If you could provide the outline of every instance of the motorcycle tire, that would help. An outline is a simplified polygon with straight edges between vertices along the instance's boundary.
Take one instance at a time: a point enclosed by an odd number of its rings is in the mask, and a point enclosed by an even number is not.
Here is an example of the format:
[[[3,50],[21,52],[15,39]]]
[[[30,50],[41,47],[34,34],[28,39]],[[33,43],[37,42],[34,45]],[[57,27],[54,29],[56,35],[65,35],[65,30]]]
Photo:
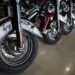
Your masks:
[[[54,25],[57,26],[57,29],[56,30],[57,30],[57,34],[55,35],[55,37],[53,37],[54,39],[50,38],[49,34],[47,33],[47,34],[43,34],[43,37],[44,39],[47,44],[56,44],[60,39],[62,37],[62,27],[60,26],[60,28],[58,32],[58,25]],[[53,20],[53,21],[48,23],[48,26],[50,25],[51,23],[55,21],[56,22],[56,20]],[[49,27],[48,27],[49,28]]]
[[[23,35],[23,39],[28,41],[26,41],[26,44],[23,40],[25,47],[22,53],[24,54],[18,55],[11,55],[11,54],[7,52],[9,48],[7,46],[6,48],[7,41],[8,43],[7,37],[9,36],[6,36],[3,42],[6,42],[1,44],[3,45],[0,46],[0,67],[3,71],[8,72],[15,73],[20,72],[24,70],[30,66],[33,62],[36,56],[38,48],[38,41],[37,37],[33,34],[32,34],[29,32],[25,30],[22,31]],[[11,40],[10,44],[12,42]]]

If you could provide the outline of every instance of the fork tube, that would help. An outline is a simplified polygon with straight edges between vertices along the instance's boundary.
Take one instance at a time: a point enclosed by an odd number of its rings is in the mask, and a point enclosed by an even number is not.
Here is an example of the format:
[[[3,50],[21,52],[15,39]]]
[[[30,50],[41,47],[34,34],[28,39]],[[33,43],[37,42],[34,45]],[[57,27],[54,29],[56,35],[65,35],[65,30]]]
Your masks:
[[[12,13],[13,11],[12,15],[13,13],[12,21],[12,25],[13,29],[17,30],[16,31],[17,42],[17,46],[18,48],[22,47],[22,40],[21,27],[20,14],[20,8],[19,1],[21,0],[10,0],[12,7]]]
[[[73,8],[72,4],[72,0],[69,0],[70,8],[70,18],[71,16],[70,20],[72,26],[72,6]]]
[[[55,8],[55,10],[57,22],[58,28],[59,26],[58,30],[59,32],[60,26],[59,15],[59,11],[60,3],[59,5],[60,1],[61,0],[54,0]]]

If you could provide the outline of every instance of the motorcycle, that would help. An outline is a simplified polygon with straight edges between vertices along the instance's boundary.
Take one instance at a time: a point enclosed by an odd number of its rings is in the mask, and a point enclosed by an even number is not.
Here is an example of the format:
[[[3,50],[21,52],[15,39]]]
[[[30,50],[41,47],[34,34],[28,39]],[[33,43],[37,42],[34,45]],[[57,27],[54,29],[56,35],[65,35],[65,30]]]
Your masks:
[[[58,42],[60,39],[62,35],[62,28],[60,24],[58,24],[57,20],[58,20],[56,12],[57,9],[55,5],[57,3],[53,2],[55,1],[47,0],[48,1],[44,0],[44,2],[39,3],[41,2],[35,2],[39,0],[33,0],[31,1],[33,2],[31,6],[30,4],[30,7],[33,7],[28,10],[27,9],[25,6],[25,5],[29,5],[29,3],[31,3],[31,2],[26,2],[28,3],[28,4],[27,4],[23,2],[21,3],[21,7],[22,11],[21,9],[22,16],[23,16],[29,20],[34,23],[36,23],[37,26],[40,31],[41,32],[44,39],[46,43],[50,44],[54,44]],[[27,1],[29,0],[25,0]]]
[[[65,34],[69,34],[73,29],[74,26],[72,16],[72,1],[70,0],[58,0],[58,9],[59,13],[58,11],[59,17],[59,19],[63,29],[63,33]]]
[[[34,26],[34,24],[27,20],[23,18],[21,18],[20,13],[20,0],[10,0],[10,4],[8,2],[6,2],[4,3],[8,5],[8,3],[10,7],[11,4],[12,9],[11,9],[8,7],[8,16],[4,18],[0,19],[0,68],[5,71],[8,72],[13,72],[11,73],[18,72],[19,72],[27,68],[31,65],[35,58],[37,53],[38,47],[38,40],[36,35],[39,35],[40,36],[39,30]],[[10,9],[11,11],[9,12]]]

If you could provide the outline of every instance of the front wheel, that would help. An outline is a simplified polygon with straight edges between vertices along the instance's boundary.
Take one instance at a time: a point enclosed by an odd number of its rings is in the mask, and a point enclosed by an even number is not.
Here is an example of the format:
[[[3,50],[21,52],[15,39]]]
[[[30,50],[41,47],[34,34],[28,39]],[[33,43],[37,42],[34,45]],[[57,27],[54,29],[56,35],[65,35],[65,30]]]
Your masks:
[[[38,47],[38,42],[37,37],[29,32],[23,30],[22,32],[23,36],[23,49],[22,50],[18,52],[17,50],[16,52],[16,42],[15,38],[10,38],[7,36],[4,40],[0,48],[0,68],[5,71],[8,72],[19,72],[25,69],[31,65],[31,64],[34,60],[36,56]]]
[[[59,25],[58,26],[56,20],[51,20],[53,21],[49,21],[47,30],[48,30],[46,34],[43,34],[43,37],[46,43],[50,44],[54,44],[58,42],[60,39],[62,35],[62,27]],[[60,28],[58,27],[60,26]]]

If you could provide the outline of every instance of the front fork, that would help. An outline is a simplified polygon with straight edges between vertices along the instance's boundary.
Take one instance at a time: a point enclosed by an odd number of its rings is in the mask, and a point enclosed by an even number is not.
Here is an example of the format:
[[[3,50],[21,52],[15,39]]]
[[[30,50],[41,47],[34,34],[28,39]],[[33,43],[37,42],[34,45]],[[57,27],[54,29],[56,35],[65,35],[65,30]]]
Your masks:
[[[60,24],[59,12],[59,8],[60,6],[59,1],[61,0],[55,0],[54,5],[55,3],[55,9],[57,22],[57,25],[59,25],[58,28],[59,26],[58,31],[60,31],[61,26],[60,28],[61,25]]]
[[[60,14],[60,8],[59,10],[60,6],[60,1],[63,1],[61,0],[57,0],[57,5],[56,3],[57,7],[56,5],[57,9],[58,21],[59,24],[61,22],[59,21],[66,23],[68,21],[64,18],[66,17],[62,17],[64,16]],[[68,0],[68,1],[65,0],[66,3],[67,1],[67,3],[70,8],[70,9],[67,13],[70,18],[70,22],[72,26],[72,0]],[[63,12],[62,11],[62,13],[63,13]]]
[[[10,0],[12,7],[12,26],[15,31],[16,31],[17,43],[17,48],[22,48],[22,33],[21,26],[21,22],[20,17],[21,19],[20,14],[20,5],[19,4],[20,0]]]
[[[70,8],[70,18],[71,16],[70,21],[72,26],[72,19],[73,21],[72,16],[72,9],[73,5],[72,4],[72,0],[69,0]]]
[[[49,21],[51,21],[53,18],[55,14],[56,13],[48,13],[48,14],[45,19],[43,24],[43,20],[41,26],[40,27],[40,31],[43,32],[45,31],[48,25]]]

